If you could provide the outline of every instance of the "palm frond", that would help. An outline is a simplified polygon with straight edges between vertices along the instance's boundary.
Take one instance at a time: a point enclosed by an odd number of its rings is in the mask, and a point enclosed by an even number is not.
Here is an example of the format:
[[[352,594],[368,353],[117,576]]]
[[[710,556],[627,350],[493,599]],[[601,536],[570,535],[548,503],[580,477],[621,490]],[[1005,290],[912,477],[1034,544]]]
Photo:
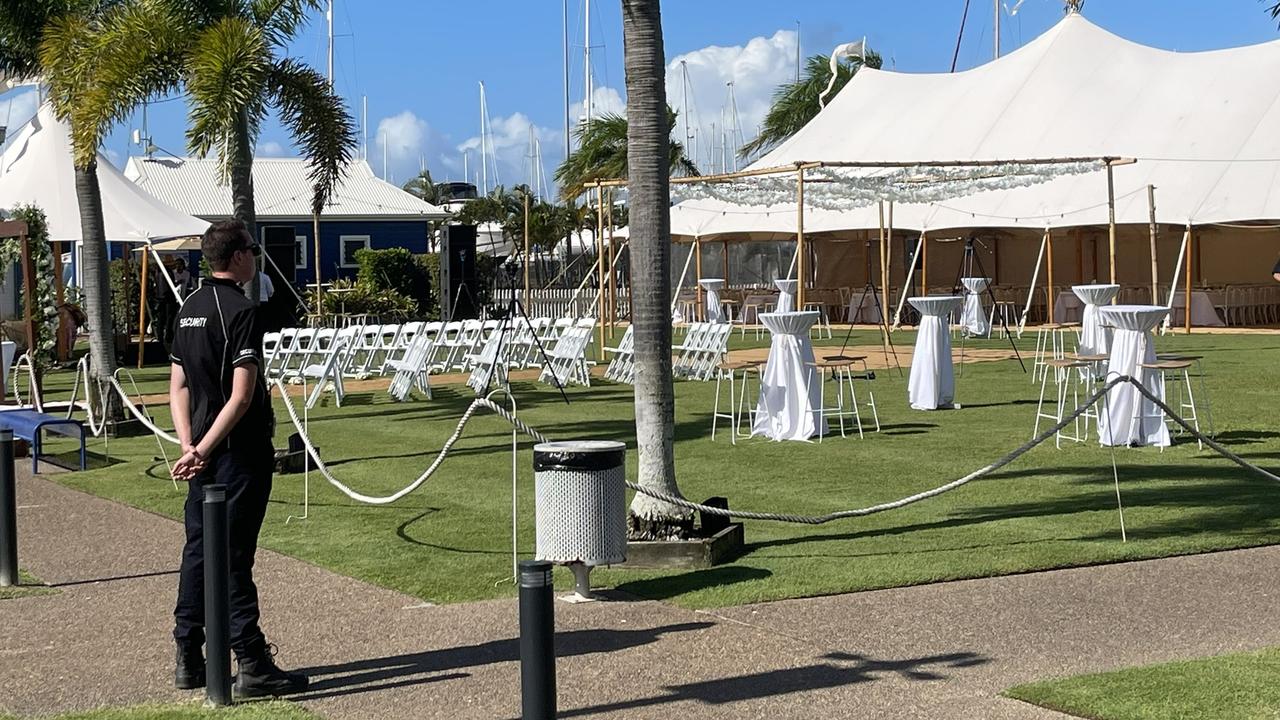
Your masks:
[[[184,71],[186,87],[190,96],[188,146],[195,155],[205,158],[212,149],[217,149],[223,178],[229,174],[229,141],[242,119],[247,120],[250,145],[255,142],[266,107],[267,85],[273,69],[273,60],[264,33],[247,18],[231,16],[219,19],[198,35],[188,53]]]
[[[564,199],[576,198],[597,180],[625,178],[628,172],[627,153],[628,124],[626,118],[615,114],[607,114],[593,120],[590,126],[581,126],[574,132],[579,146],[557,169],[554,176]],[[687,157],[683,145],[672,141],[670,145],[669,165],[673,173],[683,175],[699,175],[697,168]],[[674,130],[677,120],[676,112],[668,106],[667,111],[667,132]]]
[[[307,21],[309,12],[321,9],[322,3],[318,0],[249,0],[249,11],[258,27],[262,28],[268,37],[268,41],[273,47],[282,48],[292,39]]]
[[[269,83],[271,98],[279,110],[283,124],[292,132],[310,166],[309,175],[314,187],[312,206],[317,215],[323,210],[346,169],[356,146],[354,124],[341,98],[333,93],[326,79],[312,68],[292,59],[277,61],[271,69]]]
[[[94,158],[100,137],[100,127],[91,122],[86,124],[76,113],[83,110],[78,103],[79,98],[88,91],[94,70],[92,47],[97,28],[95,23],[86,16],[69,14],[53,19],[46,24],[39,47],[38,62],[45,74],[49,90],[49,99],[57,116],[71,126],[74,161],[78,167],[87,167]]]
[[[812,56],[806,61],[805,70],[799,82],[784,84],[775,91],[770,109],[765,118],[759,136],[739,149],[739,157],[743,158],[772,149],[790,137],[814,118],[820,112],[819,97],[831,79],[830,60],[823,56]],[[865,62],[854,59],[844,61],[838,64],[836,81],[831,94],[826,99],[828,105],[863,65],[877,69],[881,68],[881,57],[873,52],[868,52]]]

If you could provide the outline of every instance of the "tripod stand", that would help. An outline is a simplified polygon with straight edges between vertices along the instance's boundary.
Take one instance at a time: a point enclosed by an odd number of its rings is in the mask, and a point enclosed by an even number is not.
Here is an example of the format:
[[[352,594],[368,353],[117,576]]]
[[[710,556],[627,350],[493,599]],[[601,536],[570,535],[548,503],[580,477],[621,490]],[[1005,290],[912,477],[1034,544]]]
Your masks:
[[[972,238],[967,238],[965,242],[963,259],[958,269],[955,283],[953,287],[955,293],[963,296],[963,288],[961,280],[964,277],[974,277],[973,270],[975,264],[979,273],[976,277],[988,278],[980,257],[976,253],[974,245],[976,241]],[[1007,321],[1002,313],[996,313],[1000,319],[1001,327],[1024,373],[1027,373],[1027,369],[1008,326]],[[984,290],[993,309],[997,307],[997,302],[989,283]],[[960,368],[963,373],[963,361]]]
[[[882,347],[885,353],[886,363],[891,353],[894,363],[901,377],[903,372],[891,337],[887,328],[887,317],[882,306],[879,293],[873,281],[868,277],[868,282],[865,284],[856,309],[860,313],[868,294],[873,298],[880,320],[879,324],[882,337]],[[850,316],[848,329],[839,353],[833,356],[823,356],[827,360],[841,360],[848,359],[844,354],[851,335],[854,323]],[[870,374],[874,379],[874,373]]]
[[[508,347],[510,333],[515,330],[515,322],[521,317],[529,329],[532,340],[544,367],[550,367],[551,363],[533,325],[516,293],[515,278],[519,269],[517,261],[510,259],[502,267],[507,278],[506,288],[511,293],[505,309],[494,313],[501,313],[498,326],[494,331],[498,338],[492,363],[488,370],[482,388],[487,389],[492,383],[500,365],[502,369],[500,384],[510,394]],[[566,405],[570,404],[563,382],[552,371],[551,378]]]

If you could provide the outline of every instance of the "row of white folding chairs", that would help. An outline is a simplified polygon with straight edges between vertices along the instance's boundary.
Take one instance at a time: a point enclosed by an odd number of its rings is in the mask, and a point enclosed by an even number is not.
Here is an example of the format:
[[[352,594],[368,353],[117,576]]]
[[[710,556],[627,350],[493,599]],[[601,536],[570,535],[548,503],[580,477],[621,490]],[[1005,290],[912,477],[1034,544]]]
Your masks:
[[[539,381],[561,386],[573,383],[590,387],[590,364],[586,358],[586,351],[591,339],[595,324],[594,318],[586,318],[574,321],[556,337],[550,348],[546,351],[548,363],[543,366]]]
[[[345,394],[342,378],[342,369],[347,362],[356,333],[356,327],[339,329],[331,328],[287,328],[281,331],[264,334],[263,343],[264,373],[269,377],[294,382],[305,380],[315,384],[306,400],[307,408],[313,408],[326,389],[333,389],[336,404],[340,406]]]
[[[733,327],[725,323],[705,323],[697,322],[690,324],[682,344],[672,349],[676,354],[673,364],[673,375],[706,382],[714,377],[716,368],[727,352],[728,343]]]
[[[612,355],[612,359],[604,374],[605,378],[617,382],[628,384],[634,384],[634,346],[633,325],[628,325],[617,347],[605,347],[604,351]]]

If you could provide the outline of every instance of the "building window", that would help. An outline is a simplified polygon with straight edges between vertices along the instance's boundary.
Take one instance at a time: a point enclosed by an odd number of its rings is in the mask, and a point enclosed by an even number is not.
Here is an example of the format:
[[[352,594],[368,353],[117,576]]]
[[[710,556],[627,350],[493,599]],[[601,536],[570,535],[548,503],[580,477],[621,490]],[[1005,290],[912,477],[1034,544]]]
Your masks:
[[[370,247],[370,236],[366,235],[344,235],[340,237],[340,247],[341,251],[340,266],[343,268],[356,268],[358,265],[355,255],[358,250],[362,249],[366,249]]]
[[[305,236],[295,236],[295,267],[298,269],[304,269],[308,268],[308,243],[309,239]]]

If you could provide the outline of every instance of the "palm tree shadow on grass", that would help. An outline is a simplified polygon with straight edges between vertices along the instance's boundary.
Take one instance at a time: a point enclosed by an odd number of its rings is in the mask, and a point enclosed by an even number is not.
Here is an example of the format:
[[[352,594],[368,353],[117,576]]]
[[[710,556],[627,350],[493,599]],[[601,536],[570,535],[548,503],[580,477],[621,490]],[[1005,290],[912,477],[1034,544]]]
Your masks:
[[[641,580],[628,581],[616,586],[615,591],[646,600],[665,600],[688,593],[713,588],[717,588],[740,583],[767,579],[774,574],[767,569],[741,566],[725,566]]]

